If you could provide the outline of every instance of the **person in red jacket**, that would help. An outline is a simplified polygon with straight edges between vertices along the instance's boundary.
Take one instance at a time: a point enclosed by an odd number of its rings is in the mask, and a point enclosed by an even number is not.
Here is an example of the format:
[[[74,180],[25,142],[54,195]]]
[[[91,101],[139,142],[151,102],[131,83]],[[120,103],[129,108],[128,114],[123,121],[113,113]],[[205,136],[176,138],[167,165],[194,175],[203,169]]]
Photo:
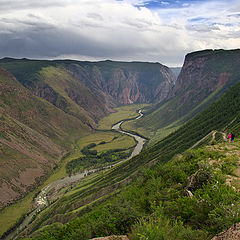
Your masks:
[[[231,137],[232,137],[230,132],[228,136],[229,144],[231,141]]]

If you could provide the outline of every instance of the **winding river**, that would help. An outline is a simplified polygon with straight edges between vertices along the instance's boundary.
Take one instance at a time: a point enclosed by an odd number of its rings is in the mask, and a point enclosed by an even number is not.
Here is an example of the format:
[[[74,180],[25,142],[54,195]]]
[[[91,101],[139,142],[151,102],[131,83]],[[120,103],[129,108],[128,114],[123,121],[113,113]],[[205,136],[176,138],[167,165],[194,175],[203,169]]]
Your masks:
[[[130,135],[128,136],[134,137],[137,142],[137,143],[130,157],[125,160],[122,160],[124,161],[128,160],[139,154],[141,151],[145,142],[147,140],[139,136],[122,130],[121,128],[121,124],[126,121],[123,120],[115,124],[112,126],[112,130],[118,131],[119,132],[123,134]],[[140,119],[143,115],[141,108],[138,112],[139,114],[139,116],[134,119]],[[116,164],[120,164],[123,161],[119,162]]]
[[[36,208],[33,211],[26,215],[26,216],[22,223],[13,231],[2,239],[6,240],[12,240],[31,223],[33,219],[36,215],[50,204],[48,200],[48,195],[51,191],[56,192],[63,188],[79,181],[85,177],[90,173],[93,173],[100,170],[100,169],[92,169],[90,170],[86,170],[83,172],[70,176],[54,181],[44,188],[41,191],[34,200]],[[137,143],[130,157],[119,162],[115,164],[101,168],[101,169],[105,169],[113,167],[122,163],[132,158],[140,153],[146,140],[146,139],[132,133],[127,132],[122,130],[121,128],[121,124],[126,121],[129,121],[127,120],[122,120],[112,126],[112,130],[116,131],[120,133],[128,135],[132,137],[134,137],[137,142]],[[140,119],[143,115],[141,108],[138,112],[139,116],[138,116],[134,119]]]

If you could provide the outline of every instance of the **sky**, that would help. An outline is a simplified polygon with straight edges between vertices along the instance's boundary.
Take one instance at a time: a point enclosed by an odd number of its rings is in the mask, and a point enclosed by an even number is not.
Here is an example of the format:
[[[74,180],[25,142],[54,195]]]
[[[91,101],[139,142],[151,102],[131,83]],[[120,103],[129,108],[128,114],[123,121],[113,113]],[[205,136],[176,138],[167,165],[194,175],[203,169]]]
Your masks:
[[[71,59],[95,61],[104,60],[159,62],[168,66],[182,66],[186,53],[206,49],[231,49],[240,48],[240,0],[120,0],[4,0],[0,0],[0,58],[7,57],[41,59]]]

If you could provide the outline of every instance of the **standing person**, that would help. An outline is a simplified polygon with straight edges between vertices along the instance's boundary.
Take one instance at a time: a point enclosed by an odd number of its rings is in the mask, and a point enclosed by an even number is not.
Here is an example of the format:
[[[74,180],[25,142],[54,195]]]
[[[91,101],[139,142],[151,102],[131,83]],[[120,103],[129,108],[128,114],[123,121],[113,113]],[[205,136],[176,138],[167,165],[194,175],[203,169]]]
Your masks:
[[[231,133],[229,133],[228,138],[230,144],[231,138]]]
[[[234,142],[235,135],[232,133],[231,134],[231,141]]]

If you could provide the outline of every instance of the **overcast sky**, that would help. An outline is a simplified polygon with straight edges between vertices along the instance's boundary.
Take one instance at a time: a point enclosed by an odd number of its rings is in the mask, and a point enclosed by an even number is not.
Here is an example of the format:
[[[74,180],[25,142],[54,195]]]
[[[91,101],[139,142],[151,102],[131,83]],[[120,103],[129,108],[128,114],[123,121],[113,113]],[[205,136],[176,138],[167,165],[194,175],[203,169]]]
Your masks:
[[[105,59],[129,61],[143,61],[158,62],[170,66],[181,66],[186,53],[193,51],[212,48],[217,49],[222,48],[227,49],[240,48],[240,0],[166,0],[160,1],[130,0],[14,0],[0,0],[0,57],[21,57],[44,59],[68,58],[82,60],[101,60]]]

